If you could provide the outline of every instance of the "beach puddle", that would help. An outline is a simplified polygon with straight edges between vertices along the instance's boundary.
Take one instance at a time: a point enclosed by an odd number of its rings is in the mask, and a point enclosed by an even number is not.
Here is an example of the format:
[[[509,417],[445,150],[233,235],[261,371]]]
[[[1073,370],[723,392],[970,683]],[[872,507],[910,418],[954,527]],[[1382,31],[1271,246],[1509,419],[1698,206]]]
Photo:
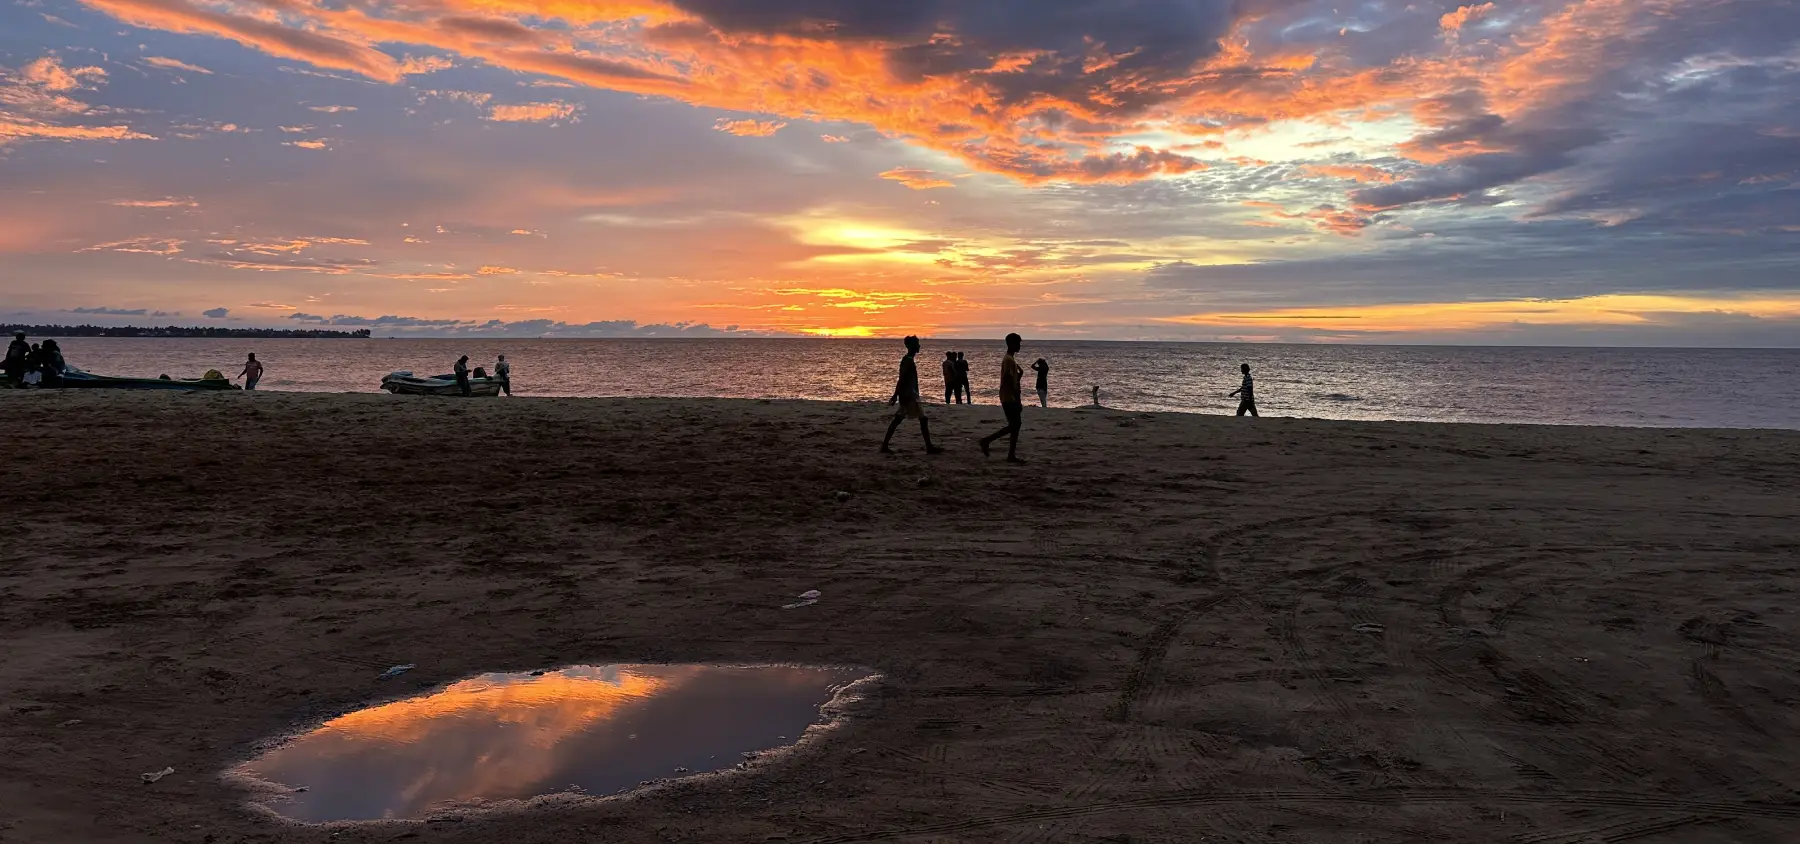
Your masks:
[[[849,685],[871,675],[862,670],[792,666],[610,665],[579,666],[529,674],[484,674],[437,691],[356,711],[332,720],[240,766],[234,772],[267,790],[261,802],[279,815],[303,822],[421,819],[453,809],[487,808],[497,803],[562,793],[607,796],[657,781],[733,769],[750,756],[795,744],[808,729],[831,721],[828,705]]]

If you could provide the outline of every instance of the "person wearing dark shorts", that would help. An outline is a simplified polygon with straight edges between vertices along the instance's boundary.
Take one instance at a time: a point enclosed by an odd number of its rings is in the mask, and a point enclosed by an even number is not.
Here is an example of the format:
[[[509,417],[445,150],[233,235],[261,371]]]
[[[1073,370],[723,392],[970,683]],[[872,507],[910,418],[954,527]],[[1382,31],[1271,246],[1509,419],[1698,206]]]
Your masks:
[[[945,359],[942,364],[942,372],[944,380],[944,402],[947,406],[952,403],[953,396],[957,404],[963,403],[958,381],[958,377],[955,366],[955,353],[947,350]]]
[[[1245,363],[1241,365],[1242,379],[1240,388],[1228,395],[1240,397],[1240,403],[1235,414],[1241,417],[1247,413],[1253,417],[1259,416],[1255,402],[1254,391],[1254,380],[1249,365]]]
[[[1017,333],[1010,333],[1005,339],[1008,351],[1003,359],[1000,386],[1000,400],[1006,420],[1006,427],[980,440],[979,445],[984,456],[989,455],[992,442],[1003,436],[1009,437],[1007,462],[1012,463],[1024,463],[1015,455],[1022,424],[1022,403],[1021,384],[1023,370],[1018,364],[1015,357],[1022,344],[1022,338]]]
[[[963,353],[957,351],[955,368],[957,373],[957,385],[956,389],[959,396],[969,404],[975,404],[969,377],[969,365]]]

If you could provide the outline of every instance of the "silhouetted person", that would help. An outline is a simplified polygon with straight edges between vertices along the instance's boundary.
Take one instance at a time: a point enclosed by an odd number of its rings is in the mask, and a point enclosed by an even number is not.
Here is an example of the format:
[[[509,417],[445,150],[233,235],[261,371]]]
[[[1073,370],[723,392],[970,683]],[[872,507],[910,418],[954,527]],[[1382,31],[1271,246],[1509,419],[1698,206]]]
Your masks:
[[[974,400],[969,375],[969,365],[963,352],[956,352],[956,368],[958,379],[958,392],[965,397],[968,404],[974,404]]]
[[[455,364],[453,372],[460,396],[467,397],[472,395],[469,377],[468,356],[464,355],[459,358]]]
[[[1038,358],[1031,367],[1036,373],[1036,391],[1040,400],[1040,407],[1048,408],[1047,400],[1049,391],[1048,376],[1050,367],[1046,359]]]
[[[951,404],[953,396],[959,405],[962,399],[958,375],[955,364],[956,357],[954,352],[947,351],[945,359],[942,364],[942,370],[944,381],[944,400],[946,405]]]
[[[21,382],[26,386],[39,386],[41,379],[41,369],[42,354],[40,345],[35,343],[30,345],[25,364],[25,371]]]
[[[506,359],[505,355],[501,354],[497,358],[495,373],[500,382],[502,390],[506,396],[512,395],[510,388],[510,364]]]
[[[249,353],[243,369],[240,375],[244,380],[244,391],[254,391],[264,372],[264,367],[257,359],[254,353]]]
[[[1000,386],[1000,401],[1007,423],[1006,427],[980,440],[980,448],[984,456],[989,455],[992,442],[1003,436],[1009,436],[1008,463],[1023,463],[1016,455],[1016,451],[1022,422],[1022,407],[1021,384],[1023,371],[1014,358],[1022,343],[1022,339],[1016,332],[1006,335],[1007,352],[1002,362]]]
[[[17,332],[8,346],[3,365],[5,377],[14,386],[22,385],[29,355],[31,350],[24,332]]]
[[[892,453],[889,444],[895,432],[903,420],[910,417],[918,419],[927,454],[940,454],[942,450],[931,443],[927,420],[920,401],[918,376],[915,359],[921,344],[916,336],[908,336],[903,340],[907,351],[899,366],[899,375],[894,394],[888,404],[899,406],[890,423],[880,449],[881,453]]]
[[[63,374],[66,368],[66,363],[61,352],[59,344],[53,339],[45,339],[42,344],[40,369],[42,374],[42,386],[49,388],[61,388],[63,381]]]
[[[1258,416],[1254,395],[1254,381],[1249,365],[1246,363],[1241,365],[1243,377],[1240,388],[1228,395],[1240,397],[1240,403],[1235,414],[1241,417],[1247,413],[1254,417]]]
[[[1092,396],[1093,406],[1097,408],[1101,407],[1100,398],[1100,389],[1097,384],[1092,387]]]

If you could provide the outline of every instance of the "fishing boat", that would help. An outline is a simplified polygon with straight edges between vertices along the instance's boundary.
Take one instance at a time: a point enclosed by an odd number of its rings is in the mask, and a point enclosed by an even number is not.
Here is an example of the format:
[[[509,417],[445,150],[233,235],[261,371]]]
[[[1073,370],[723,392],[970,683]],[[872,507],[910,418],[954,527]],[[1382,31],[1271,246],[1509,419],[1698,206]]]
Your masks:
[[[172,379],[165,375],[155,378],[103,376],[71,368],[62,373],[61,386],[65,388],[207,391],[236,390],[241,388],[227,379],[218,370],[210,370],[203,377],[195,379]]]
[[[381,387],[391,393],[399,395],[426,395],[459,397],[461,393],[453,374],[427,377],[416,376],[410,371],[395,371],[382,378]],[[470,393],[472,397],[494,397],[500,395],[502,388],[501,380],[484,376],[469,378]]]

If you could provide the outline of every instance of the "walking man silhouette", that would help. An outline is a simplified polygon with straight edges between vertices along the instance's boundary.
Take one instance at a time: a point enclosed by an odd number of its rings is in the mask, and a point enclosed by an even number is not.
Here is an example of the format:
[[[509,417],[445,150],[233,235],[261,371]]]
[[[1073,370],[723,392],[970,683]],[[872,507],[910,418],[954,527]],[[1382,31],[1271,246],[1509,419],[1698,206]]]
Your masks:
[[[1242,417],[1247,413],[1253,417],[1258,417],[1254,394],[1254,381],[1249,365],[1245,362],[1241,367],[1243,379],[1240,388],[1228,395],[1240,397],[1240,402],[1235,415]]]
[[[1007,462],[1012,463],[1024,463],[1017,457],[1016,452],[1022,421],[1022,409],[1021,382],[1023,371],[1014,357],[1022,345],[1022,338],[1016,333],[1010,333],[1005,338],[1007,353],[1003,359],[1000,384],[1000,401],[1006,420],[1006,427],[980,440],[979,445],[984,456],[989,455],[992,442],[1003,436],[1009,437]]]
[[[888,405],[900,405],[892,419],[880,449],[881,453],[892,453],[889,445],[895,432],[905,418],[918,418],[922,437],[928,454],[940,454],[942,450],[931,443],[927,420],[920,401],[918,376],[915,357],[920,348],[920,340],[915,336],[908,336],[903,340],[907,351],[900,364],[898,380],[894,394]]]

